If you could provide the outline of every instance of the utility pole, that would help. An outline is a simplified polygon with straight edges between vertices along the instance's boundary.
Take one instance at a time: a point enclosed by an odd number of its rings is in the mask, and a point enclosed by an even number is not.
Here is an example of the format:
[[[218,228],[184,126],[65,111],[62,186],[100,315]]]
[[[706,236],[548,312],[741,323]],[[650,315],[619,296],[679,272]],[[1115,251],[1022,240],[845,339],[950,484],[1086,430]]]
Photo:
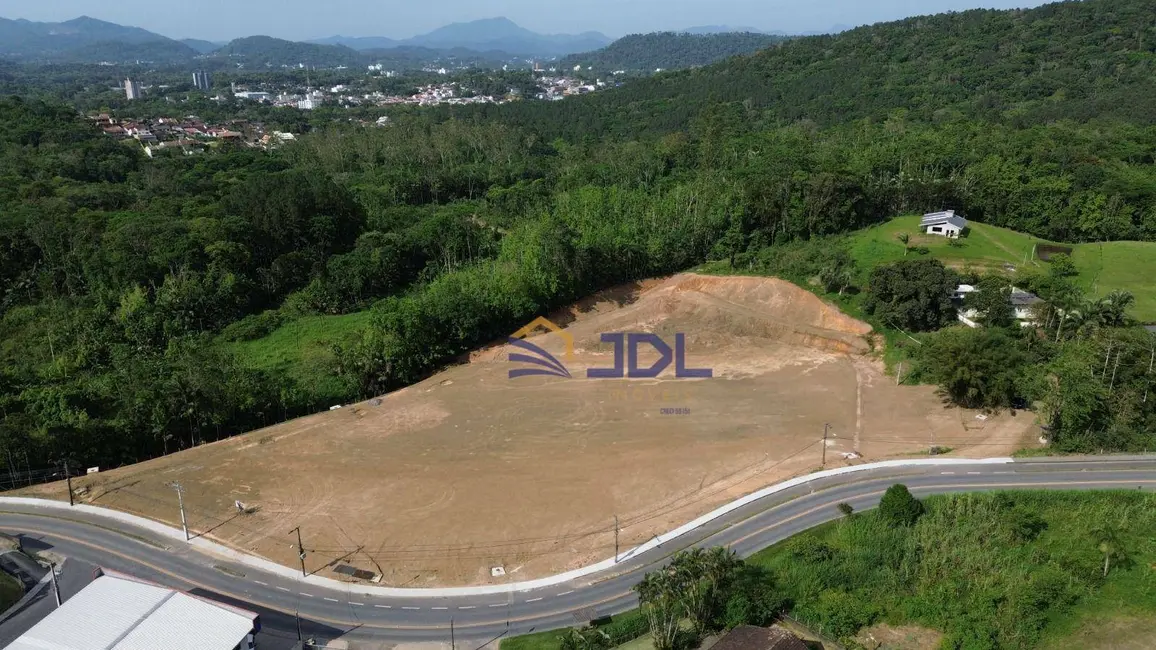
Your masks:
[[[173,488],[177,493],[181,516],[182,527],[187,541],[191,540],[190,539],[184,505],[183,504],[183,486],[177,482],[172,482],[167,485]]]
[[[825,468],[825,463],[827,444],[829,425],[829,423],[824,423],[824,431],[822,443],[822,457],[821,466]]]
[[[74,496],[68,462],[66,459],[64,462],[64,471],[66,475],[66,479],[70,504],[70,506],[74,506]]]
[[[62,601],[57,580],[56,564],[49,565],[52,579],[53,589],[57,606],[58,607],[62,606]]]
[[[614,530],[615,548],[615,553],[614,558],[616,564],[619,558],[619,520],[617,515],[614,516],[615,524]]]
[[[1151,377],[1154,362],[1156,362],[1156,347],[1153,347],[1151,351],[1150,360],[1150,364],[1148,370],[1148,376],[1149,376],[1143,401],[1145,404],[1147,401],[1148,395],[1151,383]]]
[[[289,532],[289,534],[296,532],[297,536],[297,547],[299,552],[298,555],[300,561],[301,569],[303,577],[307,577],[305,562],[306,553],[303,547],[300,526],[299,526]]]

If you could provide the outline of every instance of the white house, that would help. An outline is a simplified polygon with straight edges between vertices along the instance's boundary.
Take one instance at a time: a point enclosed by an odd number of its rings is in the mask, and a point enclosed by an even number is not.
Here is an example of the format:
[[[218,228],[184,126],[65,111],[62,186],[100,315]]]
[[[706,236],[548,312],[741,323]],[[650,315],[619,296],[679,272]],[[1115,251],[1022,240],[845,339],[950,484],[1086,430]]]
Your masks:
[[[967,226],[967,220],[956,214],[954,210],[926,214],[922,217],[920,228],[926,234],[938,235],[956,239]]]
[[[1008,299],[1013,308],[1013,314],[1016,321],[1023,327],[1033,325],[1035,321],[1035,307],[1043,301],[1036,295],[1013,286]],[[979,315],[978,310],[964,307],[964,301],[969,294],[979,290],[974,285],[960,284],[953,294],[953,300],[956,304],[958,319],[970,327],[974,328],[979,326],[977,319]]]

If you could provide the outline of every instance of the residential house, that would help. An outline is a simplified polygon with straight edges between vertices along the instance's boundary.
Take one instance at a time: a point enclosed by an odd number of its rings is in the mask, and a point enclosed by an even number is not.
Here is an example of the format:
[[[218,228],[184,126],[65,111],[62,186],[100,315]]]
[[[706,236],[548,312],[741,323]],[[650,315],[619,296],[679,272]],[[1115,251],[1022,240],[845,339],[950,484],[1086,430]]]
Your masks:
[[[1023,327],[1035,324],[1036,308],[1043,301],[1033,293],[1019,289],[1013,286],[1008,299],[1013,308],[1014,319]],[[968,295],[979,290],[976,286],[961,283],[953,293],[952,300],[956,304],[958,319],[970,327],[979,327],[978,319],[980,315],[976,309],[965,307],[965,301]]]
[[[958,238],[967,226],[967,220],[956,214],[954,210],[925,214],[922,219],[920,227],[922,232],[926,234],[944,236],[950,238]]]

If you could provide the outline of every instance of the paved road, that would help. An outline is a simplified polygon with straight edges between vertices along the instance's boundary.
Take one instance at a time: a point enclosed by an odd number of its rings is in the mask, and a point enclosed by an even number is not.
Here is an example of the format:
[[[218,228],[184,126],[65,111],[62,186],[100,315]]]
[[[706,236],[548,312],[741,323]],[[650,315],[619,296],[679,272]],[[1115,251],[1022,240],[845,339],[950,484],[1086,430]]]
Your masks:
[[[632,588],[643,573],[660,565],[673,552],[693,545],[728,545],[744,556],[839,516],[836,505],[845,501],[859,510],[875,507],[885,488],[898,481],[907,484],[917,496],[939,493],[1007,489],[1156,489],[1156,457],[1152,458],[1102,458],[1022,461],[1013,463],[890,468],[828,478],[767,497],[663,546],[621,563],[615,570],[554,587],[495,596],[386,598],[361,595],[355,590],[331,589],[294,581],[209,555],[195,548],[159,538],[151,532],[86,514],[24,506],[0,505],[0,531],[21,536],[30,547],[47,548],[75,559],[246,607],[261,614],[267,640],[296,638],[296,613],[300,613],[304,634],[322,639],[337,638],[394,642],[450,640],[451,619],[456,639],[477,645],[497,637],[569,626],[636,606]]]

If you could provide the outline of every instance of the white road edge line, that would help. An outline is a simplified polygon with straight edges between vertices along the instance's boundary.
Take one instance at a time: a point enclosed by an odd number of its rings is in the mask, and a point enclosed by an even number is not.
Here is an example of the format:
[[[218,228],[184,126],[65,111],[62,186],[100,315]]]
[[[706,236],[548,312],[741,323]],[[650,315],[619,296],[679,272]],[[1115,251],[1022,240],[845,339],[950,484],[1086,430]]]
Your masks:
[[[364,587],[372,595],[405,598],[448,597],[494,595],[528,591],[569,583],[576,579],[609,570],[624,560],[629,560],[739,509],[746,505],[793,487],[832,477],[878,469],[900,467],[971,465],[1008,465],[1014,462],[1010,457],[983,459],[945,458],[891,460],[826,470],[783,481],[743,496],[674,529],[656,536],[639,546],[626,550],[618,556],[563,573],[525,582],[471,587],[422,588]],[[181,529],[130,514],[87,504],[73,506],[46,499],[19,497],[0,497],[0,504],[25,505],[40,508],[66,509],[91,514],[129,524],[163,537],[232,559],[246,565],[284,578],[293,579],[329,589],[346,589],[348,584],[320,576],[300,577],[294,569],[216,543],[202,537],[187,542]]]

